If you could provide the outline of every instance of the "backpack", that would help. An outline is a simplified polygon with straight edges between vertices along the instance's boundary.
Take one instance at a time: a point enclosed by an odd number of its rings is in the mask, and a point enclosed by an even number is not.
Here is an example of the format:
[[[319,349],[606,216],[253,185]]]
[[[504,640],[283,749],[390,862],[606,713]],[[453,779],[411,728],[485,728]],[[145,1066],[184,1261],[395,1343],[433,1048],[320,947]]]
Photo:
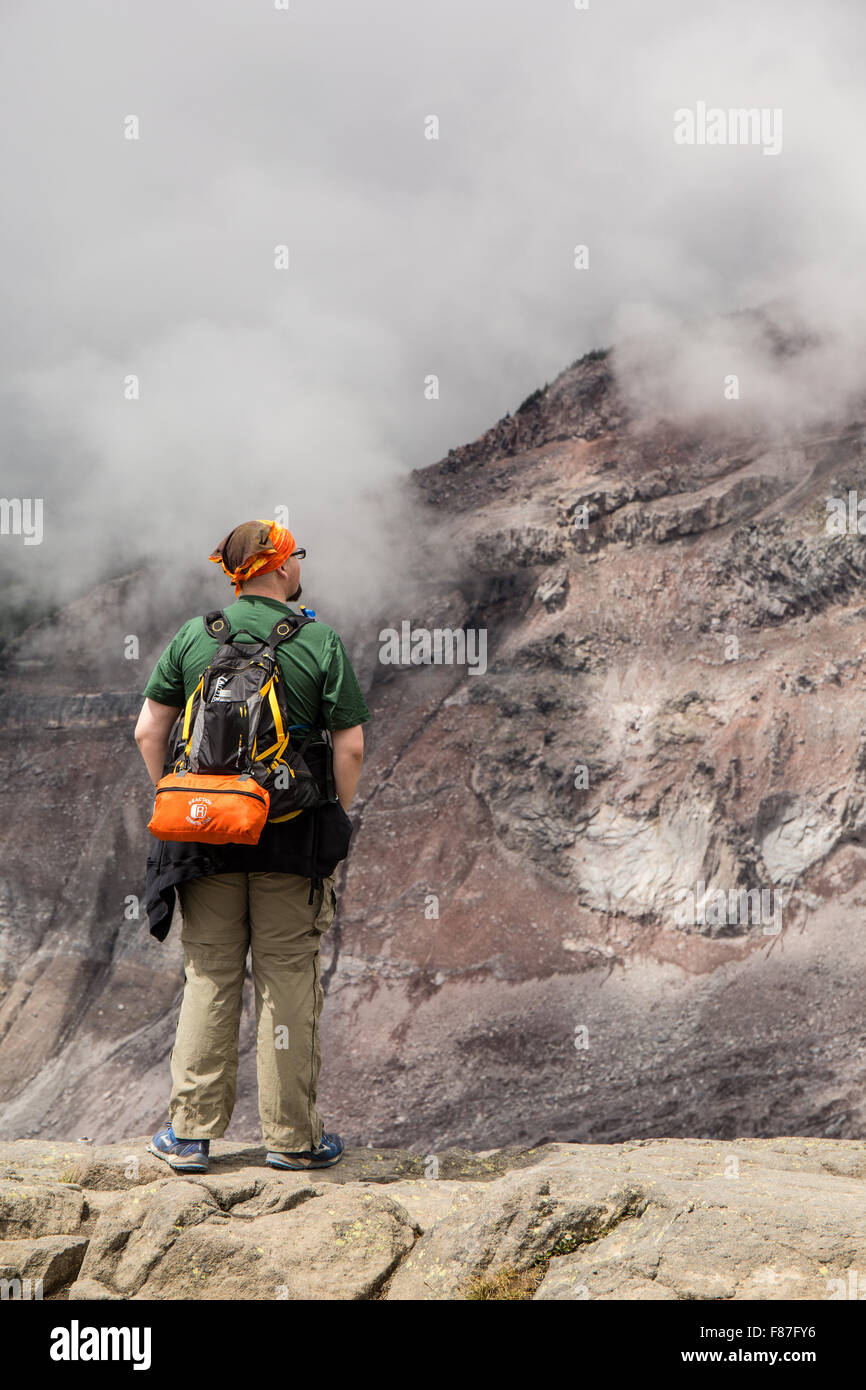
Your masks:
[[[335,798],[331,744],[325,730],[309,729],[299,749],[291,746],[292,731],[276,649],[315,618],[289,613],[278,620],[265,642],[246,633],[252,643],[236,641],[243,629],[232,637],[229,619],[221,609],[204,616],[205,630],[221,644],[189,697],[169,736],[165,775],[157,785],[153,816],[148,828],[161,840],[257,844],[265,823],[286,821]],[[322,734],[326,752],[323,779],[316,779],[304,754],[316,734]]]

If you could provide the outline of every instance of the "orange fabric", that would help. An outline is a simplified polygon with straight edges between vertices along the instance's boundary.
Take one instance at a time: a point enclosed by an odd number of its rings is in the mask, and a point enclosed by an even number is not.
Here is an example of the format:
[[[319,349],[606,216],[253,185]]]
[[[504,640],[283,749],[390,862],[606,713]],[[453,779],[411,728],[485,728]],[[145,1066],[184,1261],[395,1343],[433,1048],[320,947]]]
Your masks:
[[[196,842],[214,844],[257,844],[268,815],[271,794],[250,776],[182,773],[170,773],[157,783],[153,814],[147,828],[157,839],[176,842]]]
[[[293,534],[286,528],[266,519],[262,519],[237,526],[208,557],[212,562],[219,563],[234,585],[236,595],[240,594],[243,582],[259,574],[265,574],[280,567],[297,547]]]

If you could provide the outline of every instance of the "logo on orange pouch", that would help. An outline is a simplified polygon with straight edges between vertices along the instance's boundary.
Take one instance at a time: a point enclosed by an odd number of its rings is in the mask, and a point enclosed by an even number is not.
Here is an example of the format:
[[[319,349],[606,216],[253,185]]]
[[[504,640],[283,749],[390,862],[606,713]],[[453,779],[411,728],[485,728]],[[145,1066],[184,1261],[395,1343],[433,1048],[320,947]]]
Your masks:
[[[192,825],[197,825],[204,826],[211,820],[208,807],[212,804],[210,800],[206,798],[197,798],[189,802],[189,813],[186,818],[187,822]]]

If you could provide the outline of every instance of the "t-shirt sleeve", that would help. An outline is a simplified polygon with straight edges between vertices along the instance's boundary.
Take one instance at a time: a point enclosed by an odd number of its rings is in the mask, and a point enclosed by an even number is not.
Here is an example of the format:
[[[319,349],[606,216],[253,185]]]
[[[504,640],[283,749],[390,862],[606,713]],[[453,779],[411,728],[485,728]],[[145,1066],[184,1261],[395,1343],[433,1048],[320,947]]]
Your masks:
[[[321,695],[321,704],[326,727],[333,732],[350,728],[369,721],[371,716],[350,660],[340,637],[334,632],[331,647],[331,653],[326,670]]]
[[[175,636],[160,656],[143,692],[145,698],[151,699],[158,703],[174,707],[183,707],[186,702],[185,691],[181,659],[181,650],[187,634],[187,623]]]

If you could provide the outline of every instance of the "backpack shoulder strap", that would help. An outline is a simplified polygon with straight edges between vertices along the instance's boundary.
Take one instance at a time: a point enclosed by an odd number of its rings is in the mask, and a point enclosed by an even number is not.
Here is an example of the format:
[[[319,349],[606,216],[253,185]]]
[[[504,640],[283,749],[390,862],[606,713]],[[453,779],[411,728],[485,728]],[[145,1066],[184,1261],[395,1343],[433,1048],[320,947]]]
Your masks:
[[[309,616],[290,613],[276,622],[264,644],[273,648],[292,637],[304,626],[316,620]],[[219,609],[210,612],[203,616],[203,621],[207,635],[223,644],[232,642],[231,625],[224,611]],[[261,640],[248,634],[251,640],[261,644]]]
[[[275,648],[282,642],[287,641],[299,631],[306,624],[316,620],[305,615],[300,615],[289,613],[275,624],[267,640],[267,644]]]
[[[209,636],[217,640],[222,644],[230,638],[231,630],[229,621],[223,610],[213,610],[203,617],[204,626]]]

